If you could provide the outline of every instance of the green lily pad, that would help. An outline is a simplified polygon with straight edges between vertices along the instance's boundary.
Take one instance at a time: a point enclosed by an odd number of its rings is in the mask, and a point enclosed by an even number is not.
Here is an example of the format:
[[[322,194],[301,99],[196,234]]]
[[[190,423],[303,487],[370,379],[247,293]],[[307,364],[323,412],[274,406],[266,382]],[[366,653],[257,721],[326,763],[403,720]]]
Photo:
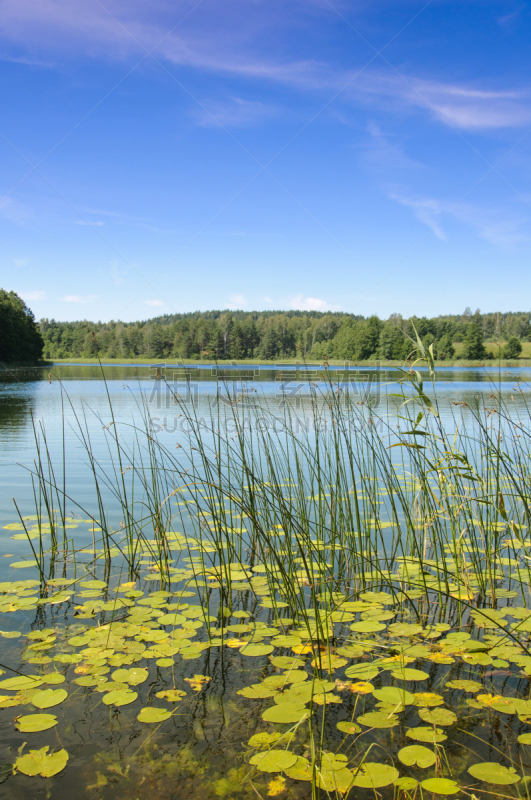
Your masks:
[[[249,739],[248,744],[252,748],[264,750],[269,749],[271,745],[277,743],[282,738],[282,734],[275,732],[271,733],[265,732],[260,732],[262,733],[255,734]]]
[[[121,706],[129,704],[135,701],[138,696],[138,692],[123,690],[113,690],[104,695],[102,699],[103,703],[107,705],[112,705]]]
[[[402,748],[398,753],[398,758],[407,766],[418,766],[422,768],[427,768],[433,765],[436,761],[436,755],[429,749],[421,745],[413,745]]]
[[[433,725],[439,725],[443,726],[448,725],[452,725],[457,721],[457,717],[455,713],[448,709],[442,708],[435,708],[433,709],[423,709],[419,710],[419,715],[423,721]]]
[[[358,771],[353,771],[354,777],[353,786],[364,788],[375,789],[387,786],[393,783],[399,776],[399,772],[393,767],[385,764],[374,762],[364,762],[360,767]]]
[[[383,687],[385,688],[375,690],[373,694],[380,701],[390,705],[412,705],[415,701],[414,695],[399,687]]]
[[[374,622],[367,620],[361,620],[363,621],[356,622],[350,625],[350,630],[354,632],[363,633],[368,633],[377,632],[385,629],[385,625],[379,622]]]
[[[525,733],[518,736],[518,742],[521,744],[530,745],[531,743],[531,733]]]
[[[373,711],[360,716],[357,719],[358,722],[368,727],[385,729],[388,728],[392,728],[399,724],[398,717],[394,714],[381,711]]]
[[[357,723],[348,721],[341,721],[337,723],[337,729],[343,733],[352,734],[360,732],[362,729]]]
[[[426,726],[417,726],[406,731],[406,735],[414,740],[432,744],[439,743],[446,740],[447,737],[440,729]]]
[[[46,730],[53,727],[57,724],[57,717],[51,714],[32,714],[19,717],[16,721],[16,725],[18,730],[23,733],[38,732]]]
[[[399,778],[392,784],[402,791],[409,791],[416,788],[418,785],[418,781],[414,778],[404,776]]]
[[[250,763],[255,766],[261,771],[270,773],[279,772],[294,766],[297,761],[297,756],[290,752],[285,750],[277,750],[273,749],[265,752],[258,753],[250,759]]]
[[[38,566],[37,561],[33,560],[34,561],[24,561],[14,562],[9,565],[11,568],[20,569],[30,567],[36,567]]]
[[[26,775],[31,776],[51,777],[57,774],[65,768],[69,758],[68,754],[64,749],[60,750],[55,753],[48,755],[49,746],[45,746],[39,750],[31,750],[25,755],[18,758],[15,762],[16,769]]]
[[[412,636],[417,635],[423,631],[423,627],[419,625],[412,624],[406,623],[394,623],[388,626],[388,632],[393,636]]]
[[[41,676],[41,679],[45,684],[50,685],[56,685],[61,684],[65,682],[65,676],[56,672],[52,672]]]
[[[163,614],[157,618],[157,622],[166,625],[180,625],[186,621],[186,617],[181,614],[177,613],[172,613],[168,614]]]
[[[395,670],[390,674],[396,679],[408,681],[418,681],[427,680],[429,677],[428,673],[421,670],[410,668],[401,669]]]
[[[67,691],[63,689],[47,689],[43,690],[39,690],[34,693],[31,699],[31,703],[38,708],[43,709],[52,707],[64,702],[68,695]]]
[[[118,683],[124,683],[135,686],[144,683],[147,679],[149,674],[147,669],[140,668],[122,669],[118,669],[112,673],[112,680]]]
[[[484,763],[473,765],[467,771],[475,778],[496,785],[508,785],[517,783],[521,780],[520,776],[516,774],[516,770],[511,767],[506,767],[496,762],[484,762]]]
[[[303,664],[303,660],[299,657],[283,656],[276,656],[270,659],[273,666],[283,669],[288,670],[294,668]]]
[[[262,656],[270,654],[274,649],[273,645],[259,644],[248,644],[241,648],[240,651],[241,654],[247,656]]]
[[[99,580],[93,580],[89,581],[84,581],[80,582],[80,586],[87,589],[103,589],[107,587],[107,583],[103,581]]]
[[[0,683],[0,690],[17,691],[21,691],[32,688],[37,688],[42,685],[43,681],[37,676],[27,676],[21,675],[2,680]]]
[[[460,790],[460,788],[456,782],[452,780],[444,778],[430,778],[421,782],[421,787],[427,791],[437,794],[446,795],[452,795],[457,794]]]
[[[163,708],[148,707],[141,709],[137,717],[137,721],[145,723],[160,723],[171,717],[171,712]]]
[[[378,675],[379,671],[377,667],[370,664],[359,663],[351,666],[346,669],[345,672],[346,677],[361,680],[369,681]]]
[[[175,663],[173,658],[169,657],[164,657],[156,660],[156,665],[160,667],[166,668],[170,667]]]
[[[277,723],[296,723],[309,716],[309,711],[302,705],[294,703],[283,703],[281,704],[272,706],[263,712],[262,717],[265,721]]]
[[[447,687],[452,688],[463,690],[469,692],[478,692],[481,688],[482,690],[482,686],[479,682],[471,680],[464,680],[459,679],[450,681],[445,684]]]

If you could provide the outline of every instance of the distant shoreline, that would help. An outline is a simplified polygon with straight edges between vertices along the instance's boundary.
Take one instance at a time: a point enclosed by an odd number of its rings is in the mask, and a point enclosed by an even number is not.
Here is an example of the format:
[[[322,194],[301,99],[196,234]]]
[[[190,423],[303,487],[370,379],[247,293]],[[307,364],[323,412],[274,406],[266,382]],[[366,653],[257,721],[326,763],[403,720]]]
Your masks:
[[[207,369],[213,366],[231,366],[235,367],[264,366],[271,366],[272,369],[286,367],[292,368],[297,365],[295,359],[275,360],[260,359],[234,360],[218,360],[200,361],[192,359],[169,359],[123,358],[117,359],[107,358],[101,361],[102,366],[124,366],[135,365],[145,367],[166,365],[172,368],[178,368],[183,365]],[[464,368],[481,367],[490,369],[503,368],[531,368],[531,359],[495,360],[487,360],[480,362],[453,359],[448,361],[435,361],[435,365],[439,367],[447,367]],[[330,367],[344,367],[346,362],[351,369],[373,367],[404,367],[404,361],[380,361],[370,360],[355,362],[348,362],[338,359],[331,359],[327,362]],[[37,366],[84,365],[100,365],[100,360],[92,358],[73,358],[71,359],[59,359]],[[323,367],[323,360],[310,360],[297,364],[302,367]]]

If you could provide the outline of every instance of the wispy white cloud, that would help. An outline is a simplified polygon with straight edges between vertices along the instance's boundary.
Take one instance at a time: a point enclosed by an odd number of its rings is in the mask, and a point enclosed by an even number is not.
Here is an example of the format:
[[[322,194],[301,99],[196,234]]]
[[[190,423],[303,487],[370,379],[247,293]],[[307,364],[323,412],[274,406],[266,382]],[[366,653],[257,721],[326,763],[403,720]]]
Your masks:
[[[236,293],[230,295],[227,305],[228,308],[233,310],[243,308],[248,304],[246,299],[244,295]]]
[[[83,226],[88,226],[93,227],[98,226],[103,226],[105,222],[98,220],[94,221],[84,220],[75,220],[75,224]]]
[[[471,228],[478,237],[501,249],[509,249],[519,244],[529,241],[529,235],[525,232],[529,226],[528,220],[521,216],[511,215],[505,210],[465,202],[459,203],[421,196],[409,196],[396,192],[390,192],[388,197],[404,206],[412,209],[417,219],[430,228],[436,237],[444,241],[449,237],[444,228],[445,222],[457,221]]]
[[[154,307],[160,307],[165,305],[165,303],[161,300],[155,299],[151,299],[153,300],[147,300],[143,301],[146,305]]]
[[[401,205],[411,208],[418,220],[430,228],[437,238],[445,241],[446,237],[440,224],[441,217],[448,212],[448,206],[433,198],[413,196],[408,197],[398,193],[390,192],[389,197]]]
[[[394,134],[385,133],[377,123],[370,122],[367,128],[369,135],[369,140],[356,148],[360,153],[363,164],[370,169],[378,171],[383,170],[388,177],[390,170],[406,170],[422,168],[425,166],[408,155]]]
[[[5,197],[0,200],[0,217],[2,217],[8,221],[19,225],[23,225],[29,221],[33,216],[33,209],[27,205],[11,197]]]
[[[306,297],[302,294],[298,294],[289,301],[290,308],[298,310],[334,311],[338,311],[342,308],[338,305],[334,305],[329,303],[323,299],[310,297]]]
[[[25,258],[17,258],[13,259],[13,261],[14,265],[18,268],[25,266],[28,262],[29,264],[29,259]]]
[[[205,101],[201,103],[202,107],[195,110],[193,116],[202,127],[252,127],[278,115],[279,111],[277,107],[257,101],[246,100],[239,97],[234,97],[227,100]]]
[[[63,302],[74,303],[81,304],[90,303],[97,299],[99,295],[83,295],[74,294],[70,295],[67,295],[59,299]]]
[[[19,291],[18,294],[26,301],[36,301],[45,299],[47,296],[47,292],[39,290],[30,290],[28,291]]]

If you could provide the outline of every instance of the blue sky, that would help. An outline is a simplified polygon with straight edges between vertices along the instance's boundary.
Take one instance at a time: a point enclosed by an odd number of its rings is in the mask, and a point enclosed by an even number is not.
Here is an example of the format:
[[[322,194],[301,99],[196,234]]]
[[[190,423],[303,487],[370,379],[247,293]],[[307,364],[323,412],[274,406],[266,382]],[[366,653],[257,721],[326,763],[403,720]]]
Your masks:
[[[530,307],[531,131],[530,61],[531,5],[513,0],[410,1],[406,0],[170,0],[4,0],[0,31],[0,162],[0,286],[19,292],[39,317],[136,320],[160,314],[213,308],[341,310],[368,315],[461,313],[467,305],[484,310],[523,310]]]

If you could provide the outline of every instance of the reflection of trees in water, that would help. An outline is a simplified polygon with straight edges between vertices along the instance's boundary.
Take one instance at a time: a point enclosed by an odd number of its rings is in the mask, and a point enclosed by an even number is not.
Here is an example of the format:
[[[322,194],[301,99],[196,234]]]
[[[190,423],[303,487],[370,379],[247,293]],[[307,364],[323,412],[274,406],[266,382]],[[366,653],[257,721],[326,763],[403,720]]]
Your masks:
[[[47,380],[48,369],[8,369],[0,371],[0,430],[6,430],[25,427],[28,423],[30,413],[34,405],[34,393],[30,390],[28,385],[43,380]]]

